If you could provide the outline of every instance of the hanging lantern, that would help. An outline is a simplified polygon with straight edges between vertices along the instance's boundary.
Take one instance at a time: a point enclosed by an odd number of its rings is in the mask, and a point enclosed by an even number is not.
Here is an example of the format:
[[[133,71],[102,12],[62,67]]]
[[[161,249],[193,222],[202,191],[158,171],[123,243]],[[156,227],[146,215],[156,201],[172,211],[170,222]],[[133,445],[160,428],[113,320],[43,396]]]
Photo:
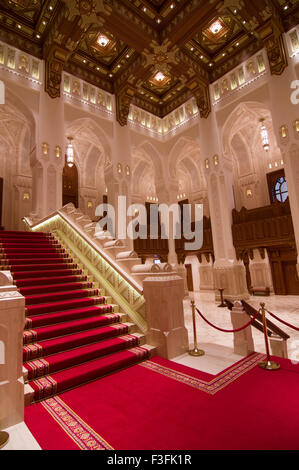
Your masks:
[[[262,144],[265,151],[268,152],[270,149],[270,144],[268,131],[265,125],[265,119],[262,119],[260,120],[261,124],[261,134]]]
[[[69,142],[67,146],[67,164],[70,168],[73,167],[74,163],[74,151],[72,142],[73,138],[72,137],[68,137],[68,140]]]

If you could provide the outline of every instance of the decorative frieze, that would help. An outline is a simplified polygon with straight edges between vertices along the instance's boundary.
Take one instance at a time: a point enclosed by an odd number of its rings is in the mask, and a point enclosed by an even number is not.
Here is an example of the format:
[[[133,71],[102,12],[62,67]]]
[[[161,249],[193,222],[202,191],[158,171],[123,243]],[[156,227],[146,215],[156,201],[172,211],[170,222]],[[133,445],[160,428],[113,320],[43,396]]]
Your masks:
[[[195,98],[192,98],[173,112],[161,119],[131,104],[128,120],[130,127],[144,130],[156,137],[165,138],[171,137],[179,131],[184,126],[188,125],[193,119],[199,115],[199,110]]]
[[[238,92],[248,85],[264,76],[267,71],[267,62],[264,51],[260,51],[248,60],[214,83],[211,87],[211,91],[212,101],[214,106],[219,103],[224,99]]]
[[[76,77],[66,73],[63,73],[63,90],[65,98],[69,101],[74,103],[79,102],[85,105],[87,105],[91,108],[95,108],[111,118],[114,113],[113,96],[107,92],[88,83]]]
[[[0,69],[6,70],[35,83],[41,85],[41,61],[38,59],[26,53],[4,43],[0,41]]]

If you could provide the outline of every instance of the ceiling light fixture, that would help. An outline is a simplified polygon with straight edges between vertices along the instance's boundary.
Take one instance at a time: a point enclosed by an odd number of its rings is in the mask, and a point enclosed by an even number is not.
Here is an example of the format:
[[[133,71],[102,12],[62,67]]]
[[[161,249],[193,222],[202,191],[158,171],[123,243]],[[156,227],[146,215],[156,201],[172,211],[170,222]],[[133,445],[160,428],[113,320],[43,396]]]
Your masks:
[[[73,167],[74,163],[74,151],[72,141],[73,141],[73,137],[69,136],[67,138],[69,142],[67,146],[67,165],[71,168]]]
[[[101,34],[98,38],[97,41],[98,45],[100,45],[102,47],[106,47],[109,42],[109,40],[105,35]]]
[[[159,72],[155,75],[154,79],[158,82],[162,82],[164,81],[166,77],[163,72]]]
[[[220,21],[218,20],[214,22],[209,28],[209,30],[210,30],[212,34],[217,35],[223,28],[223,27]]]
[[[261,120],[260,118],[261,128],[261,134],[262,144],[265,151],[268,152],[270,149],[270,144],[268,131],[265,125],[265,120],[263,117]]]

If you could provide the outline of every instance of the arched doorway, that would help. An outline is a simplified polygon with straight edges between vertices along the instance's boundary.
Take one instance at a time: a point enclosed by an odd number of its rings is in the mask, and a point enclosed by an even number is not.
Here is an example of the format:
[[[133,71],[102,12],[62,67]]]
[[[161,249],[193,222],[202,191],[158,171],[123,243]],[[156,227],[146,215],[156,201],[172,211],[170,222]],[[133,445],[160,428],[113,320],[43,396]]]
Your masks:
[[[76,208],[78,208],[78,172],[77,168],[75,164],[71,167],[68,166],[65,161],[65,165],[63,170],[62,187],[62,194],[63,206],[69,203],[73,203]]]

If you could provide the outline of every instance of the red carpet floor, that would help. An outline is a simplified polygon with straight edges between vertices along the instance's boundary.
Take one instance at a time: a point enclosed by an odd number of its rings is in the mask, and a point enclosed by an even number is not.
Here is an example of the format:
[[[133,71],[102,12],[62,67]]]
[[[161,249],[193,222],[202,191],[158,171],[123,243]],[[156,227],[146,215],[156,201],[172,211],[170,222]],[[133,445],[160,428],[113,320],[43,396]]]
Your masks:
[[[27,378],[34,392],[34,401],[43,399],[85,383],[136,363],[149,357],[148,349],[139,346],[140,336],[131,332],[134,325],[122,322],[127,320],[126,315],[116,312],[117,306],[109,303],[110,299],[103,295],[90,281],[65,250],[51,234],[27,232],[12,232],[0,231],[0,269],[11,271],[14,281],[20,292],[25,297],[26,311],[25,331],[23,337],[23,354],[24,366],[28,373]]]
[[[281,370],[273,372],[263,371],[256,364],[264,357],[255,353],[217,376],[212,376],[157,357],[57,396],[29,406],[25,411],[25,422],[43,449],[71,449],[162,450],[228,450],[280,450],[299,450],[299,366],[283,359],[276,359],[281,365]]]

